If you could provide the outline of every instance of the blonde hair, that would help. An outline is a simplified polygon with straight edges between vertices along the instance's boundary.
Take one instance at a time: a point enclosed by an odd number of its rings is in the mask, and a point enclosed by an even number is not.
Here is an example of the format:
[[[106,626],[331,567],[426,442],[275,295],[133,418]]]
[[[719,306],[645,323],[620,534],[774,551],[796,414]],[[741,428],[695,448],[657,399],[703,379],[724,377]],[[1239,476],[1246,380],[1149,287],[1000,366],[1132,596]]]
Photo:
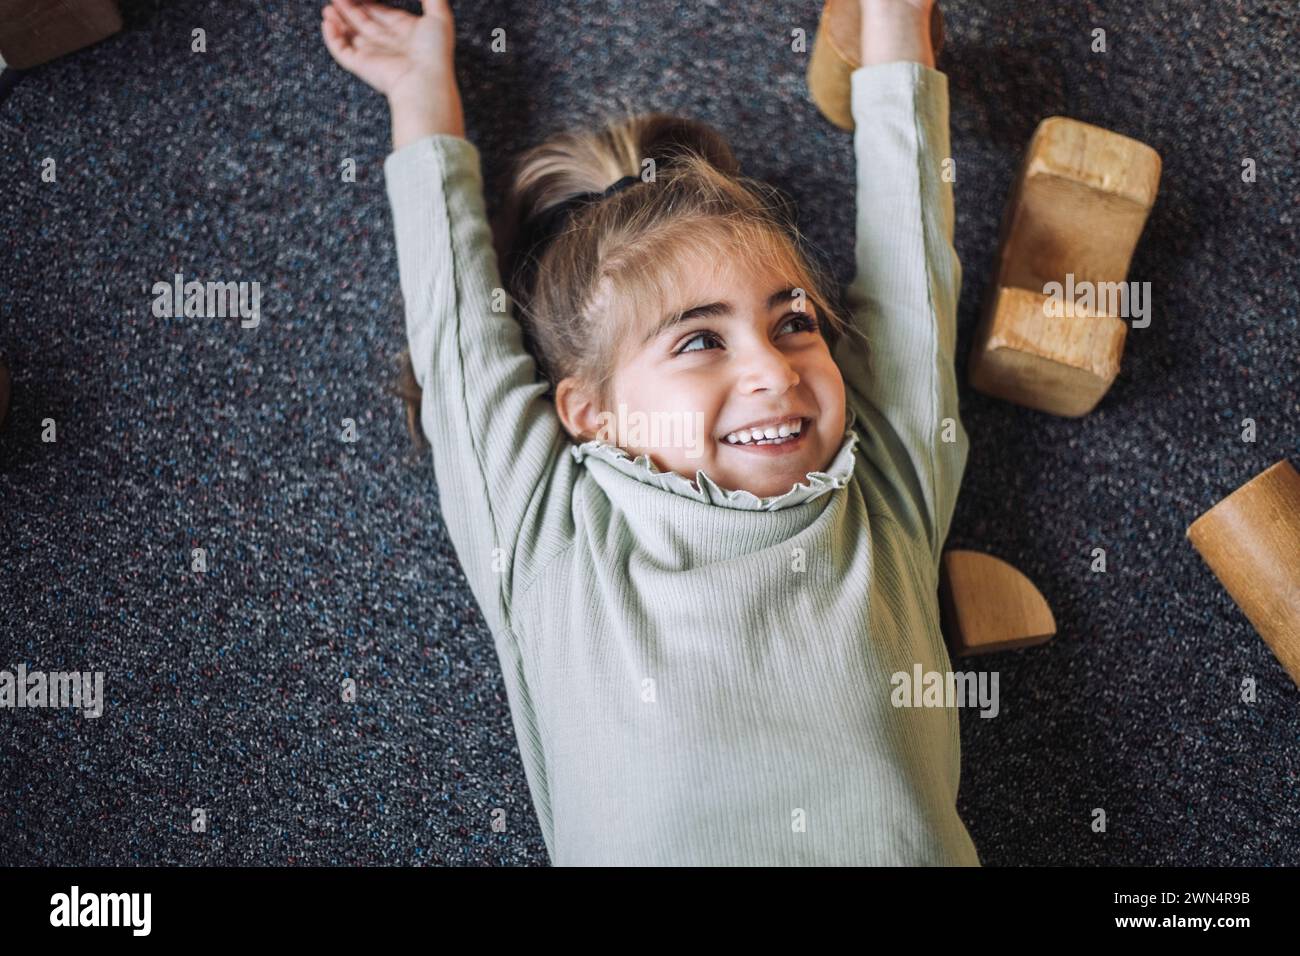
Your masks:
[[[735,257],[772,270],[806,293],[830,346],[846,329],[830,298],[828,276],[805,256],[790,202],[778,189],[743,175],[726,139],[704,123],[660,112],[610,119],[598,131],[565,131],[521,154],[501,210],[492,232],[505,288],[515,304],[526,342],[550,388],[572,376],[609,405],[608,386],[622,346],[640,340],[676,299],[678,264],[688,260],[723,263]],[[530,228],[566,199],[586,193],[599,193],[629,174],[644,180],[572,211],[562,229],[539,249],[530,248]],[[398,392],[407,401],[407,425],[418,443],[420,391],[405,352]]]

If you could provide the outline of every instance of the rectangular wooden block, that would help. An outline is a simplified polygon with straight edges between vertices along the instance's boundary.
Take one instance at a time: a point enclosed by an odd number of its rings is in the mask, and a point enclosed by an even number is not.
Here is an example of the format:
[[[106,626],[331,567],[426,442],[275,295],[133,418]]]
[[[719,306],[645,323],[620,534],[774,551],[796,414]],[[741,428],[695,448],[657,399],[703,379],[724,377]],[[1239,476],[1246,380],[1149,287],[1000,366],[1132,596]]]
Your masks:
[[[971,386],[986,394],[1061,416],[1078,417],[1089,413],[1105,394],[1119,372],[1128,325],[1120,318],[1078,309],[1073,317],[1045,315],[1046,295],[1026,289],[1003,287],[993,290],[985,317],[977,330],[968,371]]]
[[[1049,117],[1041,122],[1030,143],[1002,227],[1002,258],[997,284],[1041,291],[1047,282],[1064,282],[1070,272],[1076,281],[1117,282],[1126,279],[1133,252],[1156,197],[1161,168],[1160,156],[1150,146],[1102,128],[1063,117]]]

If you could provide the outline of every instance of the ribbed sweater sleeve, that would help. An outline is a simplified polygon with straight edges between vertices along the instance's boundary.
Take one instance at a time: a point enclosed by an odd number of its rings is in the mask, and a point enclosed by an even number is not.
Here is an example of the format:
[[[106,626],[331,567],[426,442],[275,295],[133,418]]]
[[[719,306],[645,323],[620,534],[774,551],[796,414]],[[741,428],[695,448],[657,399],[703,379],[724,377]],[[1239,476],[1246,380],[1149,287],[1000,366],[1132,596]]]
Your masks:
[[[862,67],[851,74],[855,151],[857,156],[856,275],[845,296],[852,320],[850,334],[842,338],[835,352],[857,420],[863,454],[880,475],[876,487],[903,528],[927,545],[936,568],[947,535],[970,445],[960,418],[954,359],[957,303],[963,273],[953,244],[954,212],[952,183],[945,176],[945,161],[950,159],[947,75],[912,61]]]
[[[408,339],[415,376],[422,389],[421,426],[431,445],[442,515],[468,581],[493,630],[501,634],[508,624],[517,549],[522,539],[534,540],[523,526],[537,527],[536,504],[546,491],[564,440],[562,429],[503,290],[485,209],[479,152],[467,139],[434,133],[389,154],[383,167],[393,217]]]

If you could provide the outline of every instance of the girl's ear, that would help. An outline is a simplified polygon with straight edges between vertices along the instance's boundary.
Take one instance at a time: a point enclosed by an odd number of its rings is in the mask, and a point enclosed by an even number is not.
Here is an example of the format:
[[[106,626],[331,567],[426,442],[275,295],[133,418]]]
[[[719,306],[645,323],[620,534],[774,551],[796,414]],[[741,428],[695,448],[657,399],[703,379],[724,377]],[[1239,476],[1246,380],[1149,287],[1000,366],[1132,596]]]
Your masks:
[[[599,407],[593,392],[573,377],[567,377],[557,385],[555,402],[558,415],[565,430],[578,441],[585,441],[606,435],[609,415]]]

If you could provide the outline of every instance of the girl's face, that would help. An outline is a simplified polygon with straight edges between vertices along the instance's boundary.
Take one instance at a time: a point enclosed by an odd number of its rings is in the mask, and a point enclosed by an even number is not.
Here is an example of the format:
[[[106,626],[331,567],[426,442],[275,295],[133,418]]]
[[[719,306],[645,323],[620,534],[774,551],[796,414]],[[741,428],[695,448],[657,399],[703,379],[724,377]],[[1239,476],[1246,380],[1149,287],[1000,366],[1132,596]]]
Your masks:
[[[559,403],[565,421],[623,448],[632,455],[648,454],[657,467],[692,478],[701,469],[724,489],[744,489],[761,498],[785,493],[811,471],[826,469],[844,442],[845,398],[843,379],[817,324],[822,320],[811,301],[792,290],[793,283],[737,262],[717,269],[696,265],[678,279],[685,296],[670,315],[649,317],[652,330],[627,343],[609,386],[613,407],[602,410],[569,399]]]

